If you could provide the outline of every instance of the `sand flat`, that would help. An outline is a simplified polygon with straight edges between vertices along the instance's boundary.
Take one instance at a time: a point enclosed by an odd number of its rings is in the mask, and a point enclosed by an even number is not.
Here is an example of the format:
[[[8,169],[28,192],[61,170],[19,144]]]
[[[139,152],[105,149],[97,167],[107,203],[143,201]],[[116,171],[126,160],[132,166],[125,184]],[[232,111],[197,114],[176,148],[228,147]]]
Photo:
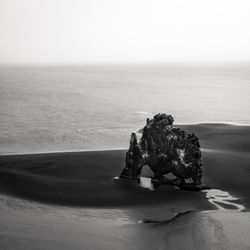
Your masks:
[[[204,192],[193,192],[180,190],[169,186],[162,186],[154,190],[140,186],[134,181],[113,178],[119,175],[124,165],[125,150],[112,150],[104,151],[11,155],[0,156],[0,217],[1,221],[0,230],[0,245],[7,249],[32,249],[35,245],[37,249],[69,249],[72,245],[74,249],[102,249],[249,249],[250,245],[247,233],[250,228],[249,216],[250,198],[249,192],[250,188],[249,145],[250,127],[219,124],[188,125],[186,129],[197,134],[201,141],[204,170],[203,182],[237,199],[232,201],[245,208],[245,212],[236,211],[237,207],[219,203],[225,211],[219,211],[217,206],[211,203]],[[178,218],[168,223],[164,223],[179,213],[190,210],[194,212]],[[144,219],[160,222],[158,223],[137,223]],[[143,171],[144,177],[150,177],[150,171]]]

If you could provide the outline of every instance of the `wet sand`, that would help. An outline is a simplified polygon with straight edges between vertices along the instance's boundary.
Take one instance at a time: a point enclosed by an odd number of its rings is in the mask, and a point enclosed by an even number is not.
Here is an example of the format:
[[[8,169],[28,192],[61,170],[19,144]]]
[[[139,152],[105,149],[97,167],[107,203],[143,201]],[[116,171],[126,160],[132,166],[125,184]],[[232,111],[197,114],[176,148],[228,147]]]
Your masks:
[[[250,247],[247,237],[243,237],[245,232],[250,230],[249,216],[250,198],[249,192],[250,184],[249,152],[250,148],[250,127],[221,124],[202,124],[196,125],[180,126],[200,137],[204,170],[203,182],[219,192],[213,197],[212,193],[184,191],[170,186],[162,186],[154,190],[139,185],[134,181],[113,178],[119,175],[124,165],[125,150],[36,154],[0,156],[0,184],[1,202],[0,217],[2,224],[0,228],[1,235],[0,244],[6,249],[31,249],[35,245],[39,249],[69,249],[72,243],[72,249],[159,249],[163,248],[174,249],[223,249],[221,246],[236,249],[235,246]],[[170,223],[137,223],[144,219],[160,221],[170,220],[177,213],[190,211],[194,212],[178,218]],[[145,169],[142,176],[149,177],[151,173]],[[236,203],[246,212],[237,211],[239,207],[232,205]],[[233,240],[239,237],[240,241]]]

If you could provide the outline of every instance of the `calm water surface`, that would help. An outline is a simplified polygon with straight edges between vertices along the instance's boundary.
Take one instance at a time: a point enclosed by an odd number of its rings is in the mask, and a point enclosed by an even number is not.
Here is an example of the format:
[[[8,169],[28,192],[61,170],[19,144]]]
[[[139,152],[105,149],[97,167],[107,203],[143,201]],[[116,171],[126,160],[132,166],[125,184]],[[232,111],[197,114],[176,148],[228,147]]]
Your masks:
[[[14,67],[0,66],[0,153],[13,153],[50,151],[103,149],[127,147],[130,132],[141,128],[147,118],[158,112],[165,112],[173,115],[177,123],[223,122],[230,123],[250,124],[250,65],[239,65],[202,66],[188,65],[184,66],[158,65],[80,66]]]

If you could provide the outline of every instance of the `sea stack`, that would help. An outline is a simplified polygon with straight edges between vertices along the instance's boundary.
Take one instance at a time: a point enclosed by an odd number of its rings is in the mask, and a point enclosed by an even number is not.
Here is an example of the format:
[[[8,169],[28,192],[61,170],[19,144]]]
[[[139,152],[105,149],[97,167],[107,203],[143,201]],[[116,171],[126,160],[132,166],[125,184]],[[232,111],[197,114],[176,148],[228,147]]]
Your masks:
[[[160,113],[153,117],[153,119],[147,119],[144,127],[142,131],[142,136],[138,144],[135,132],[131,134],[130,145],[128,152],[126,153],[125,166],[120,176],[126,178],[137,179],[139,180],[142,168],[147,165],[152,170],[153,174],[151,180],[156,186],[162,184],[168,184],[177,186],[182,189],[195,190],[199,190],[203,188],[201,180],[202,178],[202,166],[200,146],[198,137],[173,126],[174,121],[173,116]],[[177,178],[171,180],[164,175],[171,173]]]

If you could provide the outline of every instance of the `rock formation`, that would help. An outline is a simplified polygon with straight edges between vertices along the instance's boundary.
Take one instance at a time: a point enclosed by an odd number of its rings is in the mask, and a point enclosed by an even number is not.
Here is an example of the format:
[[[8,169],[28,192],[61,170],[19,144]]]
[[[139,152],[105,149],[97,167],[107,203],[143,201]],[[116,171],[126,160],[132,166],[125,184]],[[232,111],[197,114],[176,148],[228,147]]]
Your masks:
[[[153,117],[153,119],[147,119],[146,125],[143,129],[142,136],[139,143],[137,141],[136,134],[132,133],[130,141],[130,146],[128,151],[126,154],[125,167],[120,176],[123,177],[135,179],[139,179],[141,173],[142,167],[146,165],[149,166],[153,173],[151,180],[155,185],[166,184],[174,185],[183,189],[198,190],[204,187],[201,185],[202,171],[201,152],[198,138],[194,134],[190,134],[180,129],[173,126],[174,119],[171,115],[161,114],[159,113]],[[175,180],[171,180],[164,176],[171,172],[176,178]]]
[[[138,145],[137,138],[135,133],[132,133],[131,136],[130,142],[130,146],[128,151],[126,154],[126,156],[125,161],[126,165],[121,174],[122,177],[126,177],[135,179],[139,179],[140,177],[142,166],[142,155]]]

